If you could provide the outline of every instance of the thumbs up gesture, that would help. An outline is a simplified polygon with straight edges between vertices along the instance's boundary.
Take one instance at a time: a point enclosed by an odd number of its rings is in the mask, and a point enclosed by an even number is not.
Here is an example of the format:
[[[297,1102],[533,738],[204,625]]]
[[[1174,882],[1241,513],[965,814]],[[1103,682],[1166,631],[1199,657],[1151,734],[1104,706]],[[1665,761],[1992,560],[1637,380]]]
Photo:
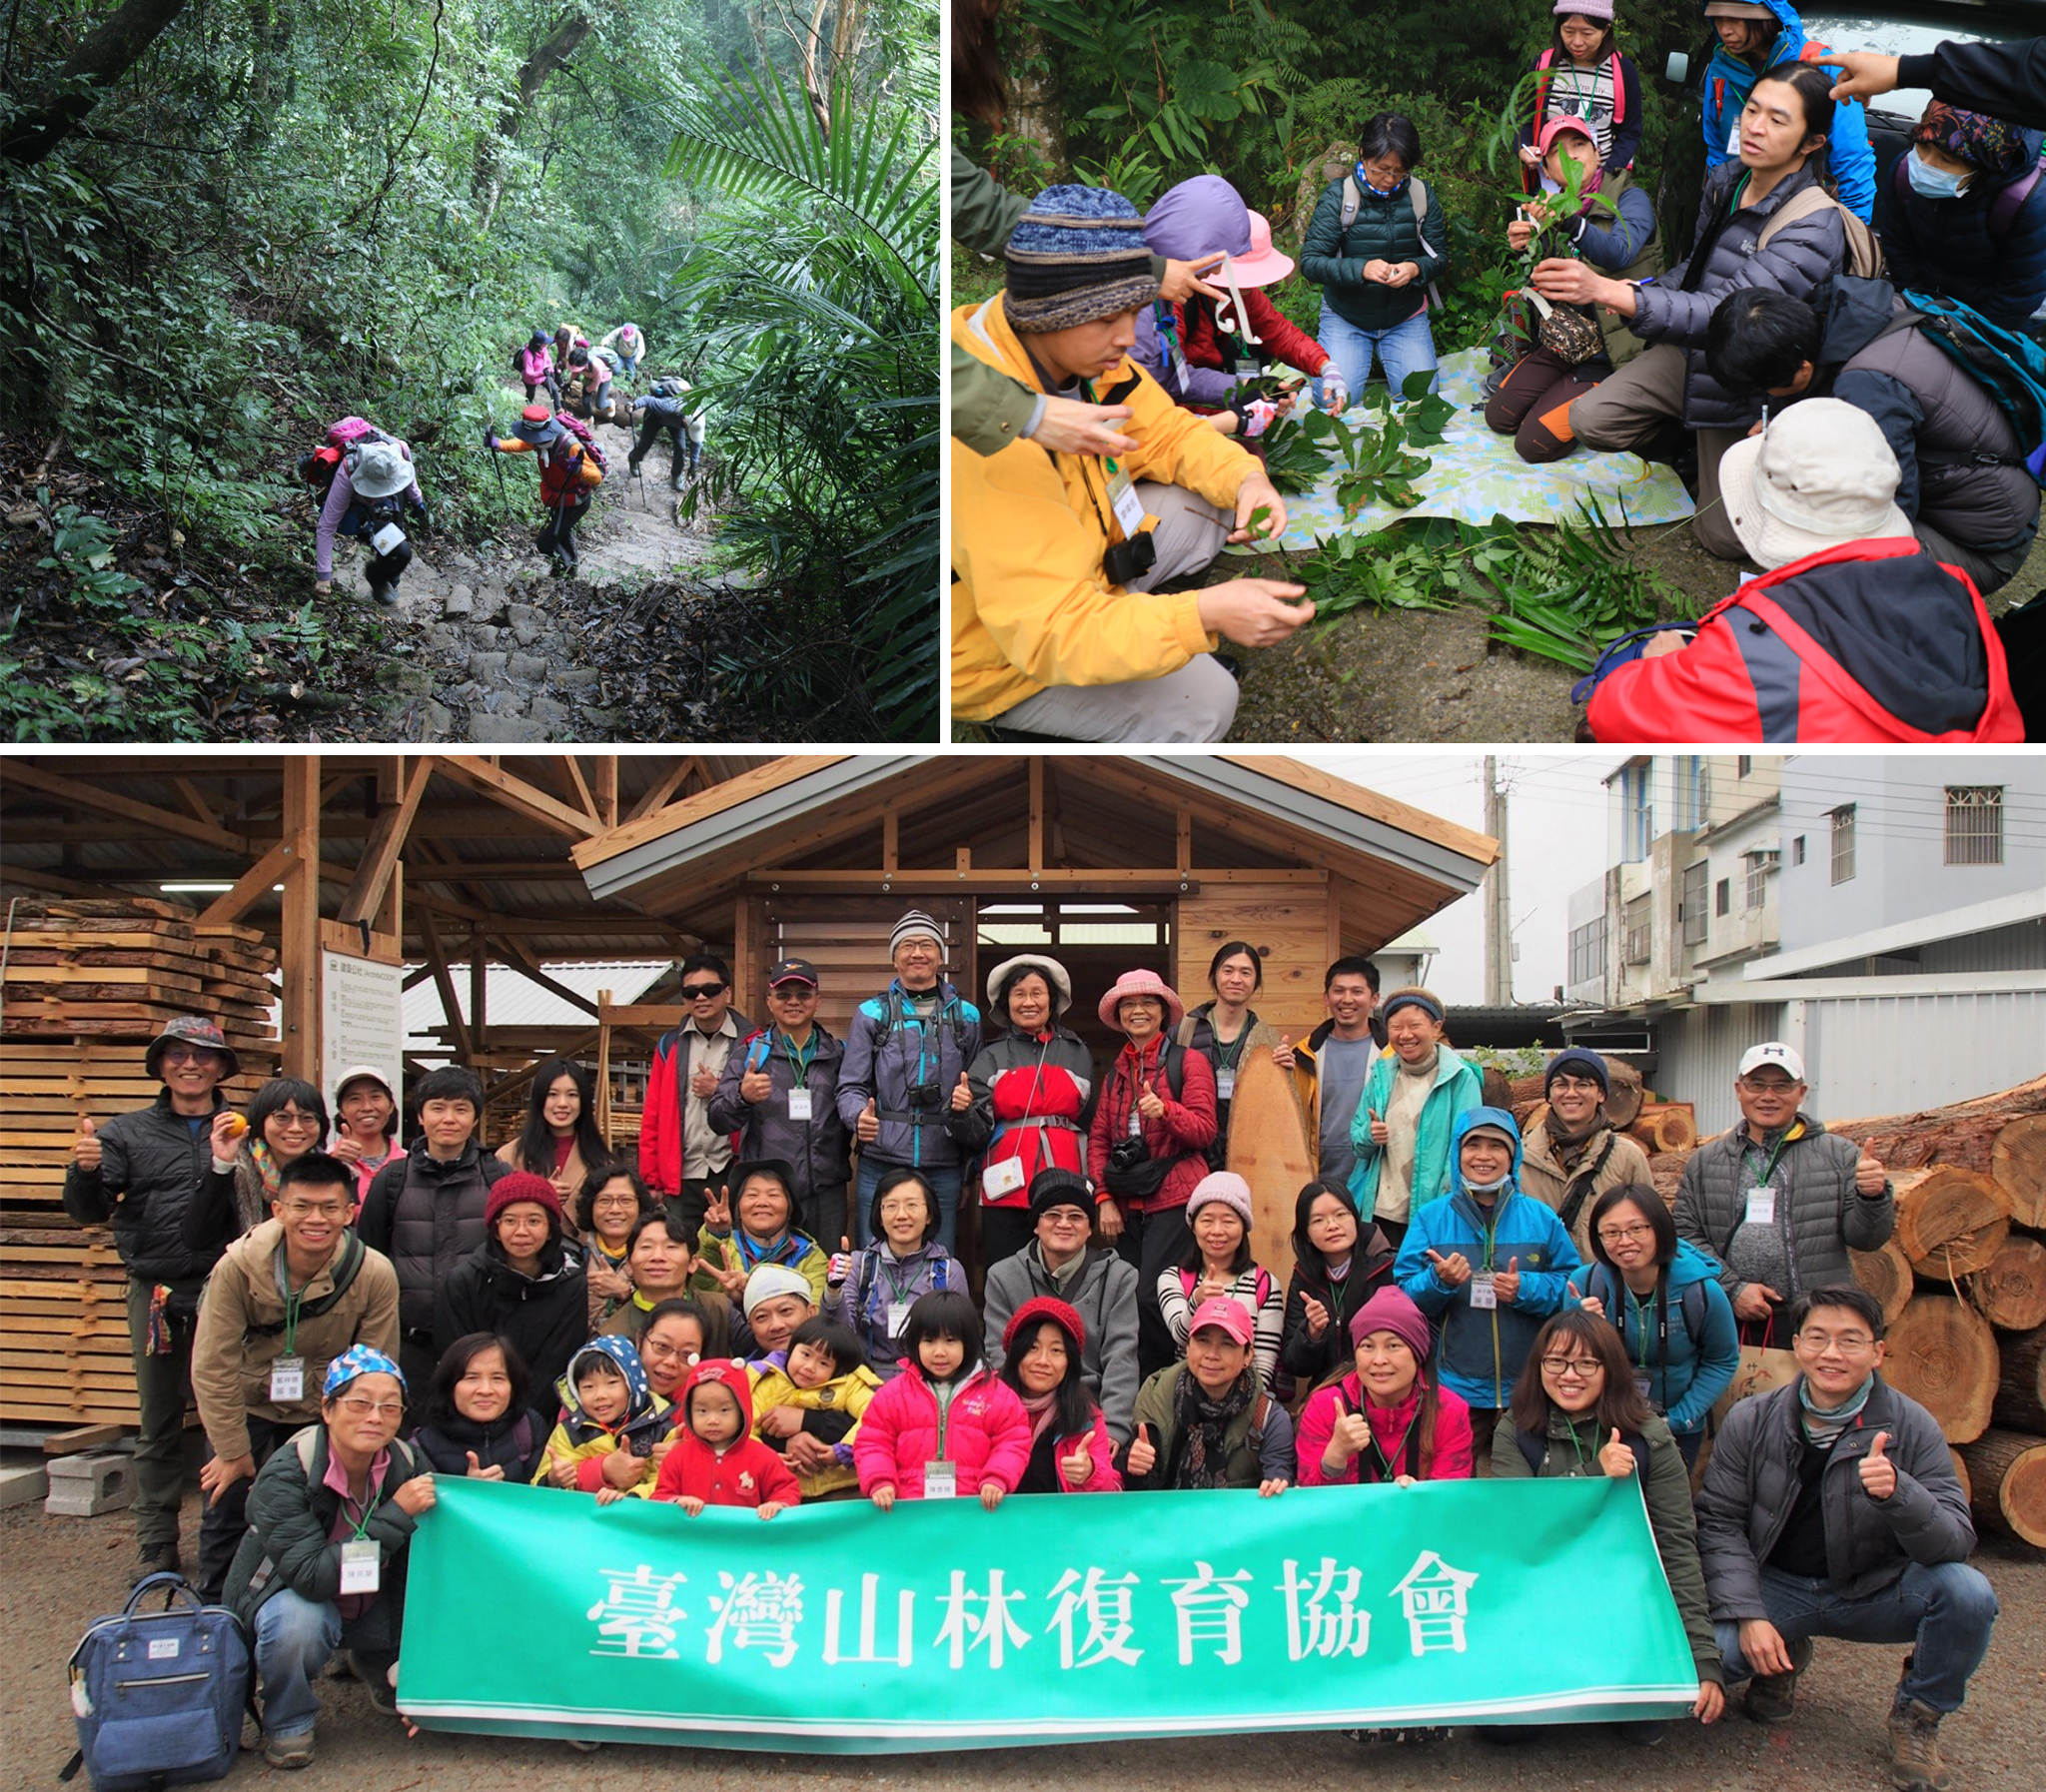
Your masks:
[[[827,1265],[827,1284],[835,1288],[841,1286],[849,1276],[851,1260],[851,1249],[848,1237],[841,1236],[839,1251],[831,1256]]]
[[[1148,1424],[1139,1423],[1126,1453],[1125,1461],[1126,1471],[1133,1476],[1144,1476],[1149,1474],[1157,1464],[1156,1448],[1150,1437]]]
[[[1331,1321],[1327,1307],[1310,1294],[1303,1297],[1303,1310],[1310,1338],[1319,1341],[1328,1331]]]
[[[1860,1195],[1868,1197],[1880,1197],[1887,1181],[1887,1171],[1881,1162],[1864,1153],[1858,1158],[1855,1173],[1855,1187]]]
[[[1603,1473],[1612,1478],[1625,1478],[1635,1473],[1636,1463],[1633,1453],[1622,1440],[1620,1431],[1613,1427],[1608,1441],[1599,1449],[1598,1460]]]
[[[1291,1070],[1295,1068],[1296,1058],[1290,1035],[1283,1035],[1280,1043],[1272,1049],[1272,1061],[1282,1069]]]
[[[1368,1419],[1361,1413],[1350,1409],[1339,1390],[1336,1401],[1339,1415],[1333,1428],[1331,1444],[1327,1454],[1332,1456],[1340,1452],[1345,1463],[1357,1456],[1372,1439]]]
[[[1501,1305],[1513,1305],[1517,1303],[1521,1277],[1518,1271],[1518,1256],[1510,1259],[1509,1271],[1495,1273],[1494,1286],[1497,1299]]]
[[[80,1169],[86,1171],[96,1171],[101,1167],[102,1150],[94,1122],[89,1116],[81,1121],[79,1138],[75,1141],[73,1152],[73,1162]]]
[[[1898,1477],[1894,1462],[1886,1455],[1890,1434],[1884,1431],[1877,1433],[1867,1452],[1858,1465],[1859,1477],[1864,1490],[1872,1499],[1883,1500],[1892,1496],[1896,1490]]]
[[[1381,1148],[1385,1147],[1389,1140],[1389,1131],[1386,1121],[1376,1110],[1368,1109],[1368,1133],[1373,1144]]]
[[[1063,1483],[1069,1487],[1082,1486],[1089,1478],[1092,1471],[1092,1459],[1086,1438],[1076,1439],[1074,1449],[1068,1454],[1058,1458],[1058,1467]]]
[[[855,1128],[857,1140],[862,1145],[872,1144],[878,1137],[879,1125],[876,1101],[870,1097],[859,1115]]]
[[[691,1094],[700,1100],[707,1100],[716,1093],[718,1079],[716,1073],[700,1063],[692,1073],[690,1083]]]
[[[963,1069],[951,1094],[950,1103],[951,1112],[964,1113],[971,1107],[972,1095],[967,1073]]]
[[[466,1476],[470,1478],[480,1478],[490,1480],[503,1480],[506,1474],[502,1465],[483,1466],[476,1451],[471,1450],[467,1452],[468,1465]]]
[[[1446,1257],[1430,1248],[1426,1254],[1437,1278],[1445,1287],[1452,1289],[1462,1286],[1470,1280],[1472,1273],[1471,1265],[1462,1253],[1453,1253]]]
[[[749,1067],[744,1070],[739,1081],[739,1093],[745,1102],[756,1105],[767,1101],[772,1092],[772,1079],[763,1064],[759,1067]]]
[[[1142,1091],[1136,1104],[1138,1111],[1148,1119],[1156,1121],[1164,1119],[1165,1109],[1163,1101],[1156,1093],[1148,1079],[1142,1086]]]

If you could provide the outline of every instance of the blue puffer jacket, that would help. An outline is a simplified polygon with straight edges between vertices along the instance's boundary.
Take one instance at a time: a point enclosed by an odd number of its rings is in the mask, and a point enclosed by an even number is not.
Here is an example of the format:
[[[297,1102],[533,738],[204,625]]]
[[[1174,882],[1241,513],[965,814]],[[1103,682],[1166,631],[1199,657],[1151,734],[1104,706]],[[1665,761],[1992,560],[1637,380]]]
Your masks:
[[[1394,1269],[1395,1281],[1439,1328],[1438,1360],[1441,1382],[1479,1410],[1503,1410],[1542,1322],[1570,1301],[1569,1276],[1582,1266],[1577,1252],[1551,1209],[1519,1191],[1520,1132],[1508,1110],[1480,1106],[1458,1116],[1453,1129],[1452,1196],[1417,1208]],[[1464,1186],[1460,1156],[1466,1135],[1481,1124],[1506,1130],[1515,1142],[1513,1177],[1489,1213]],[[1476,1273],[1503,1272],[1517,1266],[1521,1279],[1518,1301],[1487,1311],[1471,1307],[1472,1281],[1453,1287],[1442,1279],[1428,1255],[1432,1251],[1445,1258],[1462,1253]]]
[[[1585,1265],[1568,1278],[1573,1294],[1595,1296],[1619,1331],[1628,1358],[1650,1376],[1646,1397],[1667,1417],[1672,1433],[1700,1432],[1711,1406],[1731,1382],[1739,1361],[1738,1334],[1731,1306],[1718,1281],[1722,1269],[1715,1260],[1686,1242],[1680,1241],[1668,1267],[1662,1314],[1657,1313],[1657,1296],[1651,1295],[1644,1305],[1631,1296],[1616,1271],[1604,1263]]]
[[[938,1008],[928,1028],[911,1007],[898,979],[880,995],[861,1003],[854,1017],[837,1082],[837,1109],[848,1133],[856,1134],[858,1120],[869,1099],[875,1101],[879,1125],[878,1138],[861,1153],[875,1162],[926,1169],[951,1169],[962,1162],[963,1152],[946,1127],[952,1091],[981,1049],[980,1011],[948,981],[937,985]],[[923,1102],[912,1101],[911,1090],[927,1092]]]
[[[1911,187],[1906,164],[1913,152],[1900,156],[1883,180],[1876,198],[1874,224],[1886,255],[1887,277],[1897,290],[1936,293],[1960,301],[2000,326],[2021,330],[2046,297],[2046,179],[2038,180],[2003,229],[1992,232],[1990,218],[1999,197],[2018,181],[2028,178],[2039,157],[2042,135],[2026,131],[2027,160],[2019,174],[1993,182],[1979,175],[1965,192],[1951,199],[1929,199]]]
[[[1702,124],[1708,170],[1738,156],[1737,140],[1728,145],[1759,72],[1719,44],[1705,69]],[[1860,101],[1837,103],[1828,145],[1831,174],[1842,203],[1866,222],[1870,220],[1876,185],[1875,156],[1868,137],[1866,114]],[[1782,23],[1782,29],[1769,53],[1768,67],[1790,60],[1811,60],[1827,47],[1806,41],[1802,20],[1787,0],[1760,0]]]

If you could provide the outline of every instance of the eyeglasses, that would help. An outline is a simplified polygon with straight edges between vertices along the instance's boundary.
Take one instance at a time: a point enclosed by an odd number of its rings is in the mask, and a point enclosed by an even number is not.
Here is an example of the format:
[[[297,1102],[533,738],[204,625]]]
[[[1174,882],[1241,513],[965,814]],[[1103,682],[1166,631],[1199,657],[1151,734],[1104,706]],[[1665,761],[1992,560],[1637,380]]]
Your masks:
[[[340,1398],[337,1403],[346,1411],[356,1418],[377,1417],[396,1417],[402,1415],[405,1408],[403,1400],[374,1401],[358,1395]]]
[[[165,1048],[160,1061],[170,1064],[186,1064],[207,1065],[220,1061],[221,1054],[212,1048],[183,1045],[172,1045]]]
[[[815,1000],[817,993],[815,986],[799,983],[785,983],[771,987],[769,993],[770,999],[780,1001],[792,1001]]]
[[[637,1206],[636,1197],[628,1194],[599,1194],[592,1199],[592,1206],[598,1209],[621,1208],[629,1209]]]
[[[1814,1353],[1822,1354],[1829,1349],[1837,1348],[1842,1354],[1853,1354],[1869,1349],[1875,1342],[1871,1336],[1857,1333],[1838,1335],[1801,1331],[1795,1335],[1797,1342]]]
[[[681,994],[686,1001],[713,999],[729,987],[727,983],[720,981],[682,986]]]
[[[1338,1212],[1310,1216],[1309,1227],[1340,1226],[1354,1224],[1356,1220],[1356,1215]]]
[[[287,1218],[302,1219],[311,1216],[333,1221],[345,1219],[349,1211],[349,1204],[342,1202],[312,1203],[294,1201],[281,1204],[280,1213]]]
[[[1555,1355],[1544,1355],[1539,1360],[1542,1371],[1559,1379],[1587,1380],[1603,1374],[1603,1365],[1593,1359]]]
[[[1599,1093],[1599,1087],[1595,1081],[1567,1076],[1556,1076],[1549,1085],[1551,1093],[1559,1091],[1566,1093]]]
[[[1600,1228],[1597,1234],[1600,1240],[1608,1244],[1652,1236],[1653,1230],[1649,1225],[1641,1224],[1612,1229]]]
[[[1772,1096],[1783,1095],[1802,1087],[1798,1082],[1781,1079],[1759,1080],[1753,1077],[1739,1079],[1742,1085],[1750,1094]]]
[[[288,1109],[275,1112],[270,1118],[283,1127],[289,1130],[317,1130],[320,1125],[319,1118]]]
[[[691,1350],[685,1350],[659,1342],[647,1341],[640,1345],[640,1353],[643,1361],[681,1361],[692,1364],[698,1360],[698,1352]]]

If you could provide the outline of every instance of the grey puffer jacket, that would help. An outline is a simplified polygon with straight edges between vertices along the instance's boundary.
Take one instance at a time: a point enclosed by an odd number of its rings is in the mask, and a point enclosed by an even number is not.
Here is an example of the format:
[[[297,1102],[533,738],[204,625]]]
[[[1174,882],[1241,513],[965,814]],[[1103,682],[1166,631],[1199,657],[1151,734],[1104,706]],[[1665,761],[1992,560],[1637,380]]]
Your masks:
[[[1789,1299],[1819,1287],[1854,1284],[1849,1250],[1876,1251],[1890,1238],[1896,1217],[1889,1183],[1878,1197],[1860,1196],[1853,1183],[1861,1148],[1846,1139],[1825,1134],[1822,1123],[1800,1111],[1792,1123],[1776,1166],[1779,1224],[1786,1211],[1790,1230],[1791,1288],[1777,1291]],[[1733,1236],[1743,1225],[1746,1207],[1749,1131],[1745,1120],[1694,1152],[1684,1169],[1672,1216],[1679,1236],[1724,1265]],[[1719,1278],[1730,1300],[1746,1285],[1728,1269]]]
[[[1021,1251],[987,1269],[984,1290],[985,1352],[989,1369],[998,1373],[1005,1356],[1003,1336],[1013,1315],[1028,1301],[1040,1298],[1060,1298],[1080,1314],[1085,1330],[1082,1374],[1101,1407],[1108,1431],[1119,1450],[1132,1437],[1138,1387],[1138,1277],[1136,1269],[1111,1250],[1096,1244],[1087,1249],[1084,1264],[1069,1293],[1062,1293],[1045,1268],[1035,1240]]]
[[[1735,400],[1714,382],[1706,369],[1702,347],[1712,313],[1729,292],[1745,288],[1779,291],[1809,302],[1843,270],[1847,236],[1840,211],[1829,206],[1784,226],[1763,249],[1758,239],[1772,217],[1815,180],[1808,169],[1799,169],[1755,205],[1740,205],[1704,251],[1706,259],[1692,290],[1684,290],[1691,266],[1736,185],[1748,172],[1740,163],[1728,161],[1707,176],[1689,259],[1638,290],[1632,332],[1649,343],[1667,343],[1689,352],[1683,424],[1689,429],[1746,430],[1760,418],[1761,399]]]
[[[843,1190],[849,1175],[849,1133],[837,1110],[836,1091],[844,1059],[844,1045],[820,1025],[813,1025],[815,1052],[805,1068],[805,1085],[812,1095],[810,1122],[790,1120],[788,1095],[794,1084],[794,1067],[783,1037],[772,1028],[755,1033],[728,1052],[716,1093],[708,1100],[708,1119],[712,1128],[735,1135],[734,1154],[739,1160],[780,1159],[791,1165],[797,1180],[796,1198],[799,1211],[813,1195]],[[742,1074],[748,1069],[767,1069],[772,1089],[763,1103],[748,1103],[738,1091]]]
[[[1977,1538],[1939,1423],[1924,1408],[1877,1378],[1862,1412],[1831,1449],[1820,1484],[1829,1582],[1845,1598],[1865,1597],[1894,1583],[1912,1562],[1929,1566],[1966,1560]],[[1715,1441],[1696,1502],[1698,1539],[1711,1615],[1719,1623],[1768,1617],[1761,1589],[1761,1567],[1782,1537],[1798,1492],[1798,1460],[1805,1446],[1799,1403],[1799,1382],[1736,1402]],[[1889,1499],[1875,1500],[1861,1486],[1858,1467],[1878,1433],[1887,1433],[1898,1484]]]
[[[401,1290],[400,1325],[405,1335],[432,1335],[439,1292],[457,1268],[484,1244],[487,1234],[485,1218],[490,1188],[513,1169],[472,1141],[459,1158],[446,1161],[433,1158],[421,1140],[405,1158],[388,1165],[373,1180],[356,1225],[364,1243],[390,1257],[398,1274]]]
[[[1907,310],[1889,281],[1840,278],[1829,297],[1814,389],[1853,405],[1874,419],[1898,458],[1901,474],[1896,500],[1907,516],[1979,551],[2017,547],[2037,533],[2040,488],[2022,462],[2024,450],[2015,432],[1986,389],[1916,328],[1890,329]]]
[[[210,1117],[196,1129],[173,1110],[167,1088],[151,1106],[117,1117],[98,1129],[102,1164],[96,1173],[69,1167],[61,1196],[67,1216],[83,1225],[110,1224],[122,1261],[136,1282],[168,1285],[194,1295],[228,1242],[222,1237],[209,1249],[193,1249],[183,1241],[184,1220],[204,1178],[211,1174]],[[226,1103],[216,1093],[215,1112]]]

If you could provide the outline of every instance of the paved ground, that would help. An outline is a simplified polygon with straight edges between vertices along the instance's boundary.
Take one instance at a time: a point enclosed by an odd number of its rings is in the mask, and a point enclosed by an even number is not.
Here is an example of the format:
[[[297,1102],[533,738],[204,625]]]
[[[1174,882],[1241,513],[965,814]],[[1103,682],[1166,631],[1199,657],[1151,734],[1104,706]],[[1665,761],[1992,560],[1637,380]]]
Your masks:
[[[1332,1733],[845,1760],[612,1746],[585,1757],[560,1744],[429,1734],[409,1743],[393,1719],[378,1716],[354,1682],[327,1681],[319,1760],[303,1779],[278,1775],[249,1752],[231,1776],[234,1782],[346,1786],[357,1792],[497,1792],[504,1788],[621,1792],[708,1792],[763,1786],[900,1787],[940,1792],[970,1780],[988,1792],[1127,1792],[1138,1785],[1213,1792],[1339,1784],[1364,1777],[1386,1791],[1509,1783],[1532,1792],[1652,1786],[1676,1792],[1865,1792],[1888,1786],[1881,1723],[1902,1651],[1821,1643],[1792,1726],[1763,1730],[1734,1714],[1713,1732],[1674,1728],[1660,1750],[1641,1752],[1586,1728],[1562,1729],[1507,1749],[1478,1744],[1468,1731],[1429,1747],[1360,1746]],[[123,1513],[93,1520],[47,1519],[35,1505],[0,1513],[0,1792],[49,1792],[76,1742],[64,1682],[64,1664],[86,1620],[120,1603],[132,1558],[132,1529]],[[1990,1542],[1976,1559],[1996,1583],[2004,1608],[1995,1643],[1965,1709],[1945,1725],[1945,1746],[1959,1792],[2040,1792],[2046,1772],[2046,1555],[2010,1542]],[[478,1647],[520,1647],[516,1616],[479,1601]],[[1593,1610],[1623,1588],[1557,1588],[1557,1597]],[[185,1518],[188,1553],[197,1531],[196,1500]]]

